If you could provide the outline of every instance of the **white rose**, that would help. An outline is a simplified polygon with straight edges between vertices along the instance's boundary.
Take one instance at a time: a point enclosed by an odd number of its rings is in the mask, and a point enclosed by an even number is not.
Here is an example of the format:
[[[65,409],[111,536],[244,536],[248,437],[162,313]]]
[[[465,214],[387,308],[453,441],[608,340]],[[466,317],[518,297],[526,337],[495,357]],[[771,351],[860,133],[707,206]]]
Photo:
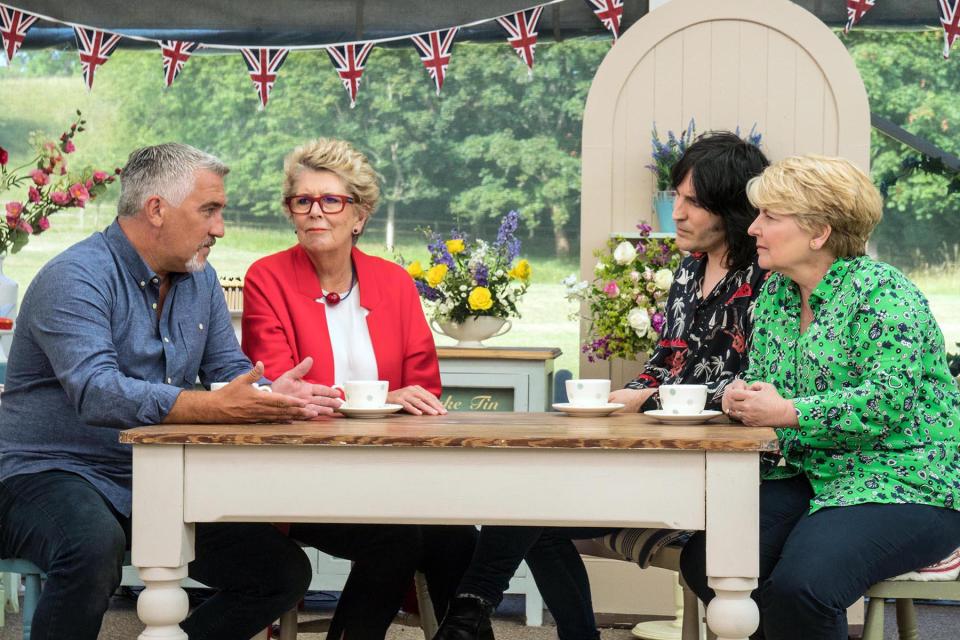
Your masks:
[[[650,317],[646,310],[636,307],[629,312],[627,317],[628,323],[634,330],[639,337],[644,337],[651,326],[651,322]]]
[[[594,268],[595,273],[599,273],[603,271],[605,268],[602,262],[598,260]]]
[[[633,244],[627,241],[622,241],[614,250],[613,255],[614,259],[617,264],[624,265],[630,264],[637,257],[637,252]]]
[[[673,274],[669,269],[663,268],[658,270],[654,276],[654,282],[657,288],[664,290],[668,290],[673,282]]]

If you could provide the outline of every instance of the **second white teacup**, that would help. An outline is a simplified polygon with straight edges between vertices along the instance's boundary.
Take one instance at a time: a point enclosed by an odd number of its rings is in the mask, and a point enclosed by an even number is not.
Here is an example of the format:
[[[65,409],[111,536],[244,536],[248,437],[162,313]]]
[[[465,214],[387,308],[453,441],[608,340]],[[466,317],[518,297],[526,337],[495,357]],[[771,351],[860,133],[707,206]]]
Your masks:
[[[566,390],[569,403],[575,406],[585,407],[606,405],[609,399],[611,383],[608,379],[572,379],[566,381]]]
[[[701,413],[704,409],[707,397],[707,386],[694,384],[676,384],[674,385],[663,385],[659,387],[659,396],[661,405],[664,410],[674,415],[695,415]]]
[[[350,408],[363,409],[383,407],[386,403],[388,391],[388,381],[377,380],[369,381],[347,381],[333,387],[344,390],[345,404]]]

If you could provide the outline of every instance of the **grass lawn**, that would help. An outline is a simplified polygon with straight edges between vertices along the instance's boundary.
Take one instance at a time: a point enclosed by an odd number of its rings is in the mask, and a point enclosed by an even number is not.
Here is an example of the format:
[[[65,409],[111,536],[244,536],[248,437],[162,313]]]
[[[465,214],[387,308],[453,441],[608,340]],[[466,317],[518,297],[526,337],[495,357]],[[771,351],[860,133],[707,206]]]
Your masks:
[[[577,306],[564,299],[561,279],[578,269],[575,259],[565,260],[530,258],[534,269],[532,285],[520,304],[522,319],[512,319],[513,326],[509,332],[485,344],[497,346],[558,347],[564,352],[555,367],[578,371],[578,324],[568,319]],[[47,233],[33,238],[20,253],[6,257],[2,271],[19,283],[21,300],[30,281],[43,264],[67,247],[108,225],[113,220],[114,210],[110,203],[93,204],[87,211],[60,213],[51,218],[52,228]],[[296,241],[291,230],[232,227],[228,224],[226,236],[214,247],[210,261],[221,276],[242,276],[252,262],[263,256],[291,246]],[[393,259],[379,238],[371,236],[361,240],[360,247],[368,253]],[[426,259],[428,254],[424,244],[409,244],[397,248],[406,260]],[[454,340],[437,334],[437,345],[453,345]]]

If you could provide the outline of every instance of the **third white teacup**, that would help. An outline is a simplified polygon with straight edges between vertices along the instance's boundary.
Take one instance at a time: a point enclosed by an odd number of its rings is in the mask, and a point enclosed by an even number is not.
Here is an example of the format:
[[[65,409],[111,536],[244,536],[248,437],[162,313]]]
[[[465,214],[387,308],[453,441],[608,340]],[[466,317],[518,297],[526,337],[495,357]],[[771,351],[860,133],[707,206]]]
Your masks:
[[[346,406],[350,408],[365,409],[383,407],[386,403],[388,391],[388,381],[376,380],[369,381],[347,381],[333,387],[342,389],[344,393]]]
[[[659,387],[659,395],[662,409],[674,415],[695,415],[701,413],[704,409],[707,397],[707,386],[694,384],[677,384],[673,385],[663,385]]]
[[[610,394],[610,388],[611,384],[610,380],[604,379],[572,379],[566,381],[566,390],[569,403],[575,406],[585,407],[606,405]]]

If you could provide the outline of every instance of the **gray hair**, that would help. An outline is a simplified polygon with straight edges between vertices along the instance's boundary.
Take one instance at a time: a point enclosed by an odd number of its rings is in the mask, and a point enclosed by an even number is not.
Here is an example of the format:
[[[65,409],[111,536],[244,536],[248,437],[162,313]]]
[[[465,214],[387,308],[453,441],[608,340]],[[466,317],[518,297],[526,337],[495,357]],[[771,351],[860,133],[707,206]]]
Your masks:
[[[231,170],[224,163],[214,156],[188,145],[177,143],[165,143],[136,149],[131,153],[121,174],[121,190],[118,202],[118,216],[132,216],[139,211],[150,196],[159,195],[175,206],[179,205],[193,189],[196,170],[208,170],[223,178]]]

